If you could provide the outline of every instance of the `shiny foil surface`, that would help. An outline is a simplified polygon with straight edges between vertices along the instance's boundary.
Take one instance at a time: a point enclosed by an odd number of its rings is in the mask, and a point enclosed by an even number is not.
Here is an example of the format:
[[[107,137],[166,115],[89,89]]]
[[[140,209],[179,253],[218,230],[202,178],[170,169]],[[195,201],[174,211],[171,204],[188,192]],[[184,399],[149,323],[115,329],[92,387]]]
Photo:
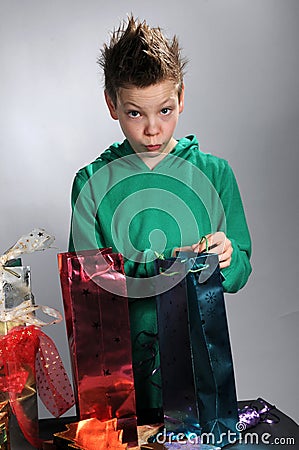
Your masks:
[[[247,405],[243,406],[243,408],[239,409],[239,425],[242,425],[242,432],[250,428],[254,427],[260,423],[276,424],[280,421],[279,417],[275,413],[275,406],[267,402],[261,398],[259,398]]]
[[[3,300],[3,304],[0,308],[6,311],[11,311],[25,302],[29,301],[33,304],[33,297],[31,291],[31,285],[30,266],[17,266],[15,267],[11,267],[12,273],[5,270],[2,273],[1,279]],[[6,334],[9,330],[15,326],[24,324],[24,321],[15,322],[7,321],[0,322],[0,335]]]
[[[79,253],[63,253],[58,256],[67,330],[72,360],[74,380],[78,411],[80,419],[96,418],[105,421],[116,417],[124,431],[123,442],[132,442],[137,440],[135,396],[132,363],[128,305],[126,286],[122,256],[118,254],[112,254],[109,249],[92,251],[83,251]],[[122,296],[114,294],[101,286],[112,287],[114,283],[118,283],[118,293],[121,288]]]
[[[106,421],[100,421],[95,418],[89,419],[67,425],[67,430],[54,435],[54,442],[58,449],[64,449],[66,444],[67,444],[70,449],[72,444],[77,448],[88,450],[110,449],[119,450],[126,449],[127,445],[122,443],[122,431],[117,429],[117,419],[114,419]]]
[[[36,399],[36,385],[42,401],[54,416],[58,417],[68,410],[74,402],[71,386],[55,345],[52,340],[36,326],[26,326],[14,327],[5,335],[0,337],[0,392],[8,398],[9,404],[26,439],[35,447],[40,448],[42,443],[38,436],[38,421]]]

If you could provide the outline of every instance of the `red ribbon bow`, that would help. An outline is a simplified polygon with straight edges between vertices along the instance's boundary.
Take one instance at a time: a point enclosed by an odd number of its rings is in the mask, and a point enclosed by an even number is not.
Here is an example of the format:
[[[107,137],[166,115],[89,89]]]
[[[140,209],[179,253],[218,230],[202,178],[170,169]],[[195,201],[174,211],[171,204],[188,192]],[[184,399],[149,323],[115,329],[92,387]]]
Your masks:
[[[20,401],[22,392],[26,385],[27,380],[30,373],[34,375],[36,382],[38,392],[41,399],[47,408],[55,417],[59,417],[74,405],[74,398],[70,382],[54,342],[44,333],[37,327],[32,325],[16,327],[9,331],[8,334],[0,337],[0,390],[8,393],[11,407],[16,417],[22,431],[27,440],[35,447],[41,447],[43,441],[38,438],[38,431],[37,422],[31,418],[27,417]]]

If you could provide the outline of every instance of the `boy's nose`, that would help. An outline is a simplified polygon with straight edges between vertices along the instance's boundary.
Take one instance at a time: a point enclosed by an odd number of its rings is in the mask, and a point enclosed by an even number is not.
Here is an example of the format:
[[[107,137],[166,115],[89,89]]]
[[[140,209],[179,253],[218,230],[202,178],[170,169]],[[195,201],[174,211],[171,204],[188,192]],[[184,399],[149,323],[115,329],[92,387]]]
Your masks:
[[[159,130],[157,122],[153,119],[149,119],[147,122],[145,129],[145,134],[149,136],[152,136],[158,134]]]

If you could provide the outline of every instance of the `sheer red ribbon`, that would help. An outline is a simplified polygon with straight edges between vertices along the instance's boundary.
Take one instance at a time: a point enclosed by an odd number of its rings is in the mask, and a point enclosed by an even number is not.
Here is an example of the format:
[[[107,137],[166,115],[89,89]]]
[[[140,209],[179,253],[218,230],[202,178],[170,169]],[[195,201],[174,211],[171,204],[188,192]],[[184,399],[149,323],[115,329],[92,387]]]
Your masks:
[[[0,391],[7,392],[10,402],[11,407],[17,419],[19,425],[25,437],[33,446],[38,448],[42,446],[42,441],[38,436],[38,425],[36,420],[28,416],[22,405],[22,392],[26,385],[29,375],[32,373],[36,381],[37,390],[42,401],[53,416],[58,417],[72,407],[74,403],[74,398],[71,385],[56,347],[53,341],[37,327],[32,325],[16,327],[9,331],[8,334],[0,337]]]

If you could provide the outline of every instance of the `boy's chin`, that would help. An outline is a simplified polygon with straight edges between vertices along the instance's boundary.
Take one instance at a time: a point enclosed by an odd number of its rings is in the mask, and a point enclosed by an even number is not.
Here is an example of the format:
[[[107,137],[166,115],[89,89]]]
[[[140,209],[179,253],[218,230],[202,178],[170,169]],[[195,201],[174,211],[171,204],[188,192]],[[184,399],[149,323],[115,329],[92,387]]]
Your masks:
[[[150,151],[144,150],[137,153],[143,158],[154,158],[163,155],[163,153],[158,151]]]

